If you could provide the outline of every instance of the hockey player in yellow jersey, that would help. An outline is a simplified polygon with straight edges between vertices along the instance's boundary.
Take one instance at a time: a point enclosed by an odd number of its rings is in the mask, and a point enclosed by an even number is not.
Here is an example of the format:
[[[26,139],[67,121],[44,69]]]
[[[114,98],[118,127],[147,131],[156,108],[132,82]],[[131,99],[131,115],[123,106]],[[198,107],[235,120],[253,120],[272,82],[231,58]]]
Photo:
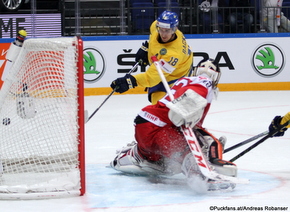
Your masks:
[[[156,104],[158,100],[162,98],[166,93],[165,89],[154,64],[150,60],[151,56],[156,55],[166,79],[170,86],[181,77],[190,75],[192,70],[193,55],[189,46],[182,32],[178,28],[178,16],[176,13],[169,11],[165,11],[151,24],[150,31],[149,42],[145,41],[142,46],[138,51],[136,55],[136,62],[141,61],[139,65],[150,65],[146,72],[134,75],[127,74],[123,77],[118,78],[112,82],[111,87],[117,92],[122,93],[127,91],[128,89],[140,86],[148,89],[148,97],[152,104]]]

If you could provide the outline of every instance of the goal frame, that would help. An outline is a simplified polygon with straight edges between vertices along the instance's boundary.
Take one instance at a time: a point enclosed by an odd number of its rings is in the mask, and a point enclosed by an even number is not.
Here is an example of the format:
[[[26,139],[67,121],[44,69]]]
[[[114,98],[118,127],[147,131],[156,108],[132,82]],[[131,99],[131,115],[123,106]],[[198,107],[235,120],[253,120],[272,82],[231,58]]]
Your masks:
[[[77,37],[78,43],[78,61],[77,65],[78,69],[78,86],[79,84],[78,91],[78,95],[79,109],[78,114],[79,120],[78,118],[79,132],[79,143],[78,147],[79,151],[79,160],[80,180],[81,178],[80,186],[81,186],[80,190],[80,194],[81,196],[85,194],[86,190],[86,186],[85,177],[86,179],[85,170],[85,118],[84,97],[84,86],[83,65],[83,40],[79,36]]]
[[[3,199],[7,200],[12,199],[45,199],[76,196],[83,196],[86,192],[86,187],[85,160],[85,119],[84,96],[83,57],[83,41],[80,36],[76,36],[71,38],[75,47],[76,56],[74,57],[76,62],[73,66],[76,67],[74,72],[77,78],[76,81],[77,84],[76,89],[76,95],[75,99],[77,103],[75,107],[77,108],[77,113],[76,111],[77,118],[75,122],[74,122],[78,128],[74,131],[75,138],[75,148],[77,148],[77,154],[75,154],[75,159],[78,163],[74,166],[78,171],[76,176],[79,175],[78,186],[73,190],[61,190],[55,189],[58,191],[47,191],[37,192],[16,192],[0,192],[0,200]],[[5,189],[5,184],[1,184],[2,190]],[[6,89],[2,91],[2,88],[0,92],[5,92],[9,91]],[[62,39],[66,39],[63,36]],[[1,178],[1,172],[0,174],[0,180]],[[36,38],[30,38],[33,39],[38,39]],[[13,45],[13,43],[10,44]],[[0,157],[1,160],[1,154]]]

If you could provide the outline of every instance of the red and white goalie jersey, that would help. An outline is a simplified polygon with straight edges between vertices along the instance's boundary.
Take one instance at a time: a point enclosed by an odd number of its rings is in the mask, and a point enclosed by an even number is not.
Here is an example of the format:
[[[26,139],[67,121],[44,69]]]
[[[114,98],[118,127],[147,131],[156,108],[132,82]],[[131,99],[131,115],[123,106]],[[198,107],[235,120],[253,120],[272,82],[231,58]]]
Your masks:
[[[171,89],[173,95],[175,99],[179,97],[187,91],[185,90],[191,89],[200,95],[208,101],[207,105],[204,110],[203,115],[201,119],[196,126],[201,127],[205,117],[210,107],[210,105],[215,95],[215,91],[212,87],[212,81],[205,76],[199,75],[201,76],[189,77],[185,77],[178,80]],[[169,108],[166,107],[166,105],[170,100],[169,96],[165,95],[156,105],[150,105],[144,108],[140,111],[139,116],[156,125],[162,127],[167,124],[172,125],[172,123],[168,117]]]

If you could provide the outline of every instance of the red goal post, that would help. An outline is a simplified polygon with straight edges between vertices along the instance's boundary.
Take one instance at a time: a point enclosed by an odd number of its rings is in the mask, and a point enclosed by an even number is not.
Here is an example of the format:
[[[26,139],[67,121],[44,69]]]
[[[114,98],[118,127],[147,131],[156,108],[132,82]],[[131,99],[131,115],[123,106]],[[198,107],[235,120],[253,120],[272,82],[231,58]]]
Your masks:
[[[85,135],[83,76],[83,43],[80,37],[62,37],[58,38],[34,38],[26,39],[16,59],[7,74],[0,92],[0,132],[1,136],[0,145],[0,199],[24,199],[51,198],[81,195],[85,194],[85,152],[84,145]]]

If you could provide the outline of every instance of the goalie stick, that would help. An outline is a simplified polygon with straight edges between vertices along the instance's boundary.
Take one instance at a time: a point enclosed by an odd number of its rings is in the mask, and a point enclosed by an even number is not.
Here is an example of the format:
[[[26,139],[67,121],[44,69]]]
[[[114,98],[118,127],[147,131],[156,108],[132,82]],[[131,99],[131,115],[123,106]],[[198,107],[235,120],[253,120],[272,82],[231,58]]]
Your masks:
[[[234,177],[226,176],[218,173],[214,171],[212,167],[206,159],[201,150],[201,148],[193,131],[190,127],[185,127],[186,126],[181,126],[181,132],[182,130],[184,136],[187,141],[189,147],[202,174],[208,178],[213,180],[227,182],[239,184],[249,183],[247,179],[242,179]],[[156,67],[157,70],[162,82],[171,101],[173,101],[174,97],[166,80],[156,56],[152,56],[151,59]]]
[[[114,93],[116,89],[116,87],[106,98],[96,110],[95,108],[95,111],[87,118],[86,119],[86,124],[95,114],[104,104]],[[141,61],[140,61],[136,63],[127,74],[131,74],[137,67],[138,65]],[[84,112],[87,114],[87,111]]]

